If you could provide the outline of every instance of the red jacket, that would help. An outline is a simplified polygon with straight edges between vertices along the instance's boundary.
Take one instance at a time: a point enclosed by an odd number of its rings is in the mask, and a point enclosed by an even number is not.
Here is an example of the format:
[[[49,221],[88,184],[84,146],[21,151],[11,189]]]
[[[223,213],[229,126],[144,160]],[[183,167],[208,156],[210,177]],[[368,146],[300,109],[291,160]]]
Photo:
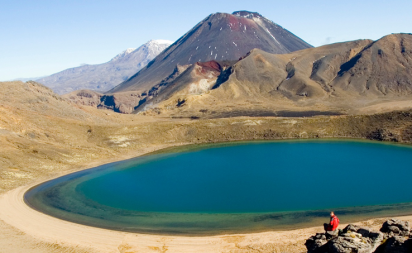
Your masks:
[[[335,215],[333,216],[332,216],[328,227],[328,231],[332,231],[336,230],[338,226],[340,221],[339,220],[337,216]]]

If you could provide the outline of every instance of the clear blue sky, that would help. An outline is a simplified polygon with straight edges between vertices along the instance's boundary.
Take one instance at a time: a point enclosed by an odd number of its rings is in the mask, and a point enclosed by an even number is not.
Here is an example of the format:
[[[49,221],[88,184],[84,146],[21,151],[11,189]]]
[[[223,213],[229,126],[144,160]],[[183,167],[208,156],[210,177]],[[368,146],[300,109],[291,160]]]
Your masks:
[[[103,63],[127,48],[137,47],[151,39],[166,39],[174,41],[211,13],[244,10],[255,11],[287,29],[311,44],[317,46],[329,43],[359,39],[377,39],[391,33],[412,32],[412,0],[349,0],[343,1],[297,0],[293,1],[259,0],[239,0],[233,1],[215,0],[197,1],[176,0],[172,1],[150,0],[143,1],[121,0],[114,1],[98,0],[0,0],[0,80],[47,75],[85,63],[90,64]]]

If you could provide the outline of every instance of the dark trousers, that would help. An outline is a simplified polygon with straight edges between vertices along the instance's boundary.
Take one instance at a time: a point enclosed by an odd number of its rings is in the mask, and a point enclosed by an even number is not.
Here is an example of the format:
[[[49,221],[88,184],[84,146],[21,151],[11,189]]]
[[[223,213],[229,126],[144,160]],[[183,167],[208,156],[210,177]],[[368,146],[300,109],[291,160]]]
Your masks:
[[[324,230],[327,231],[331,231],[331,227],[330,224],[326,223],[324,223]]]

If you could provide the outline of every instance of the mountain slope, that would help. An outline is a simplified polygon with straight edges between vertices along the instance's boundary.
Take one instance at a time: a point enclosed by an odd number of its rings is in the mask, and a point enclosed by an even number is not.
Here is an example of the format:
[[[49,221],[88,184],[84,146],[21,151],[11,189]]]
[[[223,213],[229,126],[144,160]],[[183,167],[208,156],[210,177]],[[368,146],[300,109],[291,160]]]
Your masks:
[[[294,51],[313,47],[285,29],[260,15],[261,14],[251,12],[242,11],[231,14],[221,13],[213,14],[204,19],[167,49],[158,56],[144,68],[129,79],[112,89],[107,93],[112,93],[128,91],[133,91],[146,92],[151,88],[159,83],[173,73],[176,66],[183,66],[193,64],[197,62],[205,62],[213,60],[221,61],[226,60],[236,60],[242,57],[252,49],[257,48],[270,53],[279,54],[289,53]]]
[[[59,94],[63,94],[82,89],[89,89],[103,92],[112,88],[116,85],[127,79],[145,66],[155,57],[173,43],[171,41],[161,40],[152,40],[137,49],[130,48],[119,54],[108,62],[96,65],[86,65],[65,70],[47,77],[40,78],[37,81],[49,87]]]
[[[337,89],[352,93],[379,97],[384,96],[392,96],[407,95],[412,93],[412,34],[393,34],[384,37],[376,42],[372,43],[349,61],[341,66],[336,79],[330,84]]]
[[[272,54],[256,49],[236,63],[227,65],[223,62],[197,63],[169,82],[163,90],[154,92],[137,110],[146,114],[153,112],[174,116],[218,117],[236,115],[259,115],[264,112],[273,115],[285,115],[285,112],[311,112],[306,115],[317,114],[347,114],[360,113],[378,107],[382,109],[412,107],[412,34],[395,34],[384,37],[377,41],[361,40],[334,44],[302,50],[289,54]]]

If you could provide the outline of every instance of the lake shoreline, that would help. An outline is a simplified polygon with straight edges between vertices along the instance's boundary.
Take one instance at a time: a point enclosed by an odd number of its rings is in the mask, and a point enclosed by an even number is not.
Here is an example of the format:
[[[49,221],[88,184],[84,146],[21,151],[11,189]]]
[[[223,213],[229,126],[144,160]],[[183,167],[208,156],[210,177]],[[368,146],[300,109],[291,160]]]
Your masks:
[[[362,158],[369,149],[374,154],[381,152],[388,154],[395,151],[394,158],[400,150],[407,152],[408,145],[396,145],[349,139],[322,139],[324,140],[268,141],[248,141],[225,143],[182,146],[164,149],[154,152],[130,159],[72,173],[33,187],[24,196],[25,203],[38,211],[63,220],[94,227],[124,232],[173,236],[209,236],[226,234],[255,233],[309,228],[323,223],[331,209],[340,215],[342,222],[355,222],[375,218],[412,215],[412,204],[408,197],[398,198],[396,202],[389,202],[393,199],[380,195],[379,200],[366,202],[362,201],[366,205],[359,205],[359,201],[352,202],[358,198],[364,199],[364,195],[349,190],[351,182],[355,188],[360,184],[367,188],[372,187],[376,184],[364,182],[360,173],[358,183],[354,178],[346,183],[344,188],[336,189],[332,196],[325,191],[317,207],[313,205],[314,200],[300,200],[296,195],[274,194],[279,187],[287,192],[289,183],[277,183],[275,189],[271,179],[265,187],[257,189],[249,185],[247,192],[242,193],[244,186],[232,188],[222,200],[217,200],[226,188],[219,190],[220,185],[225,186],[231,182],[222,172],[226,169],[217,167],[220,162],[206,166],[207,173],[213,176],[203,180],[215,182],[213,189],[218,189],[219,195],[213,195],[207,184],[200,188],[208,192],[209,199],[202,195],[196,194],[196,198],[201,200],[201,205],[207,207],[222,208],[222,202],[237,194],[243,196],[241,201],[230,204],[231,211],[227,212],[197,212],[169,211],[144,211],[112,206],[96,200],[82,197],[84,193],[79,194],[78,184],[96,177],[100,178],[107,174],[111,181],[103,183],[102,188],[96,185],[90,188],[93,192],[97,191],[99,196],[105,196],[113,191],[105,193],[106,185],[114,185],[113,176],[123,170],[121,181],[123,185],[130,183],[124,176],[124,172],[143,164],[150,164],[159,159],[194,156],[194,160],[203,160],[198,156],[202,154],[214,157],[218,154],[226,159],[233,159],[228,152],[234,148],[237,157],[241,151],[248,154],[253,150],[260,154],[259,158],[253,156],[252,163],[257,159],[262,162],[259,170],[269,174],[260,174],[252,180],[249,166],[244,167],[250,182],[261,182],[262,175],[266,178],[290,178],[296,173],[302,175],[295,167],[288,167],[292,174],[284,174],[282,164],[290,166],[287,157],[283,163],[278,158],[279,170],[273,170],[271,162],[265,165],[264,159],[274,152],[279,153],[284,147],[290,149],[294,145],[295,149],[288,151],[294,154],[299,150],[313,150],[307,154],[314,160],[321,159],[316,157],[319,148],[337,153],[336,147],[340,151],[362,153]],[[151,192],[155,190],[150,188],[128,189],[120,194],[117,186],[115,190],[118,198],[126,198],[127,205],[136,203],[139,207],[139,194],[134,197],[125,197],[135,192]],[[155,177],[153,183],[162,185],[180,180],[168,176],[166,182],[159,182],[158,171],[149,168],[145,170]],[[241,167],[245,164],[246,160],[233,165],[240,178],[233,181],[243,180]],[[189,208],[193,208],[194,199],[188,199],[177,206],[181,211],[189,203]],[[318,161],[310,172],[320,176],[323,166]],[[163,171],[170,164],[193,164],[187,161],[173,162],[166,160],[161,167]],[[192,175],[193,167],[183,171],[172,171],[178,175]],[[258,202],[248,203],[246,195],[261,196]],[[336,193],[341,197],[334,207],[328,203]],[[145,175],[133,174],[133,185],[145,184],[137,179]],[[195,190],[195,186],[186,186],[176,196],[182,197],[186,195],[186,187]],[[170,190],[167,195],[169,200],[174,188],[179,186],[165,186]],[[150,199],[155,199],[162,203],[166,200],[161,200],[160,196],[150,195]],[[195,177],[206,172],[197,172],[200,168],[193,171]],[[384,179],[378,177],[373,181],[383,183]],[[168,208],[175,204],[174,200],[169,204],[163,204]],[[251,207],[255,210],[251,212],[241,210]],[[300,203],[298,209],[292,209],[296,202]],[[310,184],[319,185],[314,177]],[[286,199],[297,199],[291,203],[283,201]],[[224,178],[218,184],[215,177]],[[377,170],[382,162],[375,164]],[[356,173],[356,168],[354,172],[345,171],[350,174]],[[288,156],[286,150],[282,156]],[[402,166],[391,162],[393,166]],[[212,174],[215,168],[218,174]],[[279,209],[279,200],[283,210]],[[295,165],[305,171],[304,167]],[[371,166],[370,161],[364,161]],[[268,170],[262,170],[266,165]],[[269,208],[265,211],[259,208]],[[325,160],[325,164],[332,163]],[[232,172],[229,177],[234,177]],[[380,167],[386,168],[386,164]]]
[[[305,252],[304,241],[312,235],[323,231],[321,224],[316,227],[283,231],[274,231],[257,233],[239,234],[231,234],[211,236],[175,236],[131,233],[109,230],[87,226],[61,220],[45,214],[36,211],[25,204],[22,198],[26,190],[34,185],[30,185],[25,187],[20,187],[0,196],[0,218],[7,223],[32,236],[43,242],[64,244],[73,248],[79,247],[89,248],[90,252],[113,252],[120,247],[127,246],[138,252],[150,252],[150,247],[168,247],[169,252],[221,252],[222,248],[235,250],[239,250],[250,244],[266,244],[273,248],[293,250],[291,252]],[[394,217],[371,219],[355,223],[378,229],[384,220]],[[403,216],[395,218],[412,222],[412,216]],[[340,228],[346,227],[346,224],[341,224]],[[40,229],[45,227],[49,229]],[[325,220],[329,219],[325,216]]]
[[[152,252],[154,248],[163,249],[167,248],[169,252],[218,252],[236,250],[245,252],[250,247],[260,248],[262,246],[280,251],[297,252],[305,252],[304,242],[310,235],[324,231],[321,224],[315,227],[285,231],[275,231],[257,233],[208,236],[197,237],[193,236],[172,236],[129,233],[109,230],[86,226],[61,220],[39,212],[27,206],[23,199],[25,192],[36,185],[77,171],[85,170],[87,165],[68,172],[59,173],[51,177],[39,179],[32,183],[9,191],[0,196],[0,219],[21,231],[33,237],[40,242],[63,245],[73,249],[80,248],[85,249],[89,252],[116,252],[128,249],[140,252]],[[137,156],[152,152],[153,146],[145,152],[127,154],[121,158],[111,159],[104,161],[88,163],[88,168]],[[366,220],[357,224],[372,226],[381,225],[384,218]],[[412,221],[412,216],[404,216],[398,219]],[[172,145],[161,145],[155,149],[170,147]],[[340,225],[342,229],[345,224]],[[329,218],[325,217],[325,222]]]

